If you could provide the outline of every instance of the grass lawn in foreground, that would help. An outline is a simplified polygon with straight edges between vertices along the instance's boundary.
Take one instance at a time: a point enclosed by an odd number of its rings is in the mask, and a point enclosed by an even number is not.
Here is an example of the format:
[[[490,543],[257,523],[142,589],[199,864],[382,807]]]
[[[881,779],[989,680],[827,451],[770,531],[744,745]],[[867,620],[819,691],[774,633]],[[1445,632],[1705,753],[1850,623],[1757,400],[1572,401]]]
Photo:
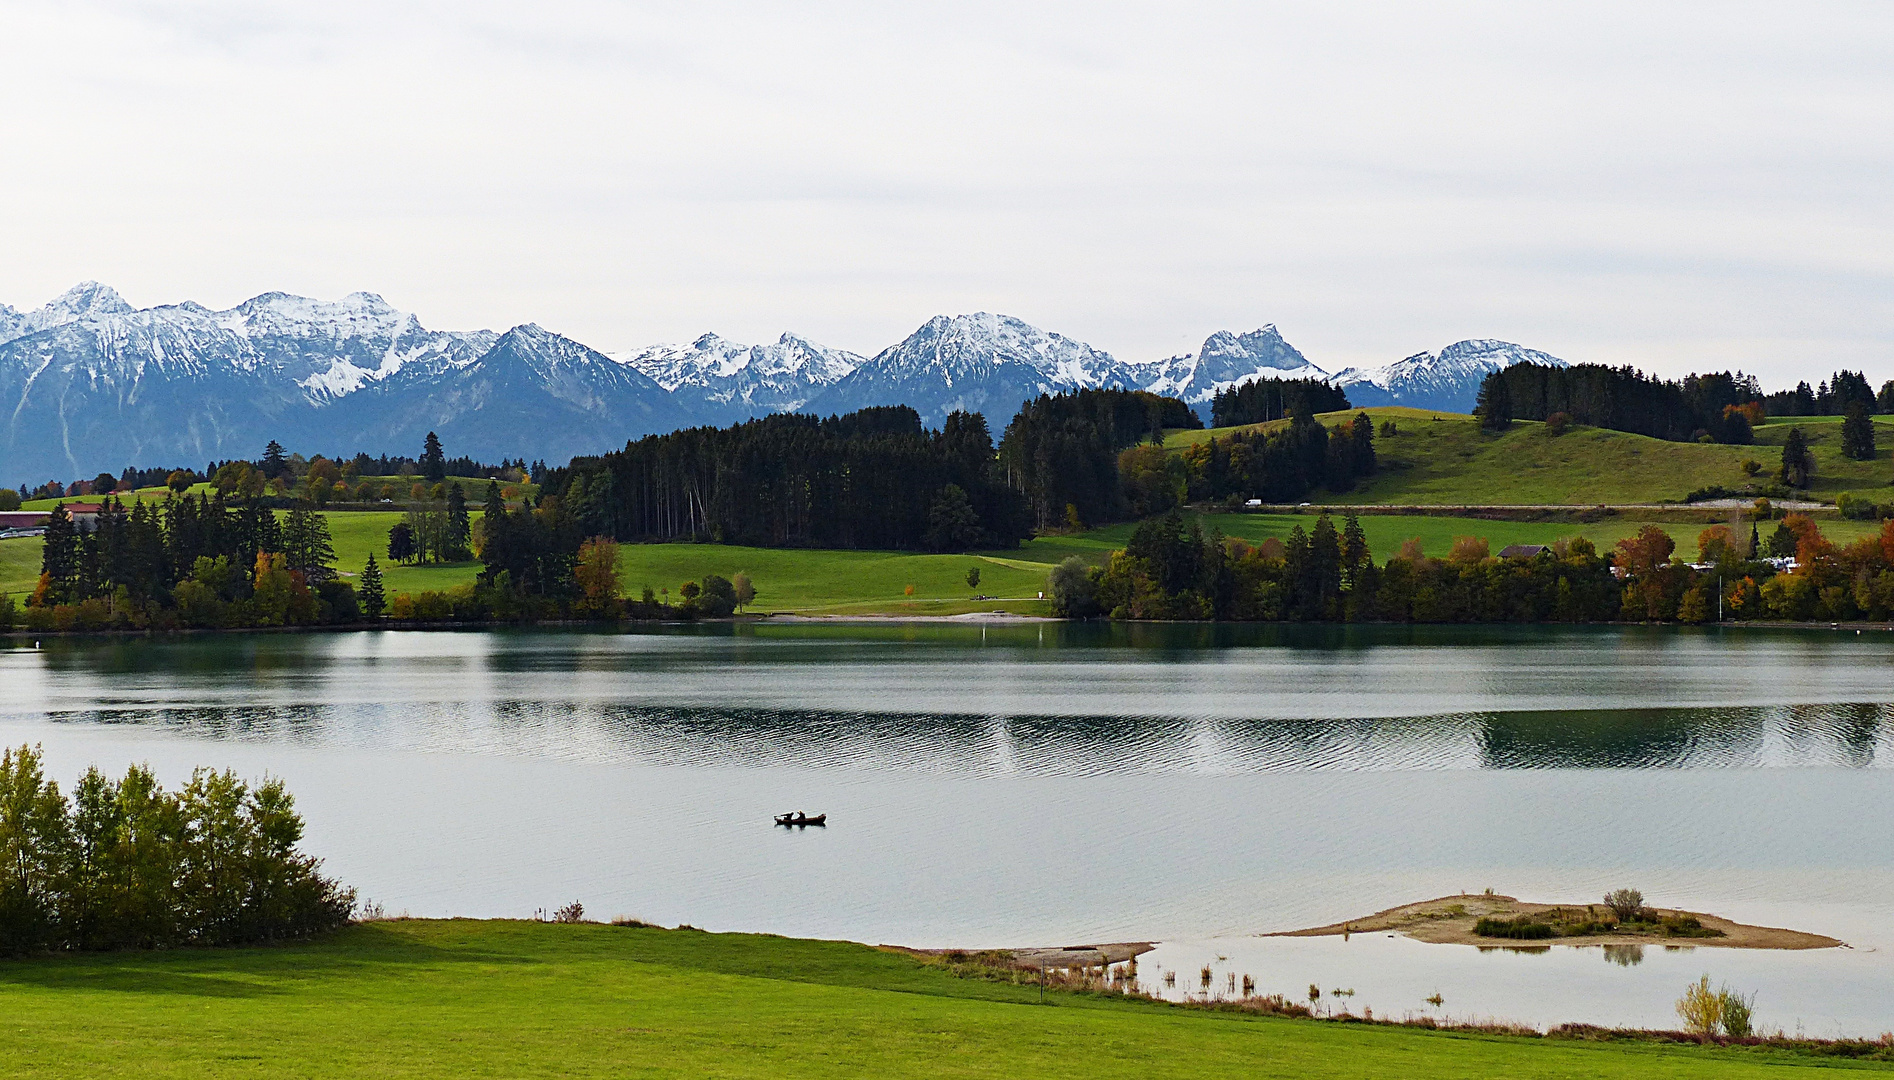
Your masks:
[[[1264,1018],[1184,1009],[1114,998],[1052,993],[1043,1007],[1032,988],[962,979],[899,955],[847,943],[604,926],[472,921],[401,921],[358,925],[320,943],[247,950],[189,950],[0,961],[6,1075],[28,1077],[468,1077],[1109,1077],[1484,1078],[1620,1077],[1723,1078],[1776,1075],[1780,1065],[1820,1063],[1775,1052],[1568,1042]]]

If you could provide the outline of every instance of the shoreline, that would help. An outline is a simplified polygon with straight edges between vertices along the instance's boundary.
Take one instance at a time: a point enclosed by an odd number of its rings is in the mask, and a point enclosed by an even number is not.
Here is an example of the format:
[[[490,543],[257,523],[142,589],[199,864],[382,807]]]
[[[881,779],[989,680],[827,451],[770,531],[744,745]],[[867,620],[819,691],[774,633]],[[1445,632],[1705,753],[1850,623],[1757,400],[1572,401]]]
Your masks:
[[[1485,948],[1546,948],[1556,945],[1575,947],[1658,944],[1787,951],[1851,948],[1846,942],[1824,935],[1782,928],[1753,926],[1705,913],[1663,908],[1645,909],[1656,921],[1666,919],[1694,919],[1705,933],[1672,934],[1656,932],[1596,932],[1579,935],[1518,938],[1475,934],[1473,925],[1482,918],[1504,919],[1525,916],[1588,913],[1601,916],[1605,910],[1601,904],[1561,904],[1524,902],[1510,896],[1494,894],[1459,894],[1403,904],[1363,917],[1316,927],[1258,935],[1262,937],[1347,937],[1354,933],[1393,932],[1426,944],[1470,945]]]

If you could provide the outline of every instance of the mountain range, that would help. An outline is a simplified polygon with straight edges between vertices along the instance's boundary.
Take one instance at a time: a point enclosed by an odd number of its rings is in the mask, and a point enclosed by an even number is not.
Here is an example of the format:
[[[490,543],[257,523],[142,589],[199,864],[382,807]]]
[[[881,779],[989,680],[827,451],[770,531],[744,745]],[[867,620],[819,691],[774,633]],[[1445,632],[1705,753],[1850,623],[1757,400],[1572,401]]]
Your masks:
[[[519,457],[557,462],[622,446],[628,439],[701,424],[723,425],[775,412],[841,413],[872,405],[909,404],[932,426],[956,409],[985,412],[996,436],[1025,399],[1082,387],[1143,388],[1183,398],[1207,416],[1214,393],[1252,378],[1330,378],[1270,326],[1245,333],[1218,331],[1191,353],[1150,362],[1126,362],[1081,342],[998,313],[933,317],[902,341],[866,358],[785,333],[773,344],[750,346],[706,334],[687,345],[661,345],[613,357],[530,323],[499,332],[430,330],[370,292],[322,302],[273,291],[219,312],[194,303],[135,309],[109,287],[88,281],[35,311],[0,306],[0,481],[33,483],[137,466],[180,465],[255,455],[270,438],[306,453],[414,453],[428,430],[438,432],[450,452],[486,460]],[[1564,364],[1547,354],[1502,342],[1475,339],[1372,369],[1350,368],[1333,377],[1355,402],[1467,411],[1483,375],[1517,359]]]

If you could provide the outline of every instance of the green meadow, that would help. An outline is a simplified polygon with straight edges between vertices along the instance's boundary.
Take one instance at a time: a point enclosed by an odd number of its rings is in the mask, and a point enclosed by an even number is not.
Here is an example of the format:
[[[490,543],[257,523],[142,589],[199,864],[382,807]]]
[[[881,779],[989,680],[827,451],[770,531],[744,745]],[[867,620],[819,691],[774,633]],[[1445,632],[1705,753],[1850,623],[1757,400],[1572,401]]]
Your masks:
[[[847,943],[587,924],[405,920],[360,924],[318,943],[266,948],[98,954],[0,962],[5,1073],[17,1077],[730,1077],[1111,1077],[1486,1078],[1732,1078],[1777,1075],[1783,1065],[1820,1066],[1824,1060],[1768,1050],[1557,1040],[1286,1019],[1176,1007],[1113,996],[1051,992],[1042,1006],[1035,988],[958,977],[899,953]]]
[[[1754,446],[1735,446],[1671,442],[1596,428],[1575,427],[1556,437],[1541,423],[1520,420],[1506,433],[1483,432],[1473,416],[1392,407],[1324,413],[1317,418],[1331,426],[1365,410],[1375,421],[1394,420],[1398,434],[1376,438],[1378,474],[1346,494],[1311,496],[1332,504],[1444,505],[1615,505],[1681,501],[1690,491],[1713,486],[1737,488],[1748,480],[1741,463],[1755,459],[1768,475],[1780,465],[1781,447],[1791,427],[1802,427],[1817,463],[1810,493],[1828,500],[1846,490],[1882,501],[1894,501],[1894,417],[1876,418],[1876,458],[1859,462],[1840,455],[1840,417],[1773,418],[1756,428]],[[1240,430],[1270,429],[1286,421],[1240,428],[1171,431],[1165,446],[1177,449]]]

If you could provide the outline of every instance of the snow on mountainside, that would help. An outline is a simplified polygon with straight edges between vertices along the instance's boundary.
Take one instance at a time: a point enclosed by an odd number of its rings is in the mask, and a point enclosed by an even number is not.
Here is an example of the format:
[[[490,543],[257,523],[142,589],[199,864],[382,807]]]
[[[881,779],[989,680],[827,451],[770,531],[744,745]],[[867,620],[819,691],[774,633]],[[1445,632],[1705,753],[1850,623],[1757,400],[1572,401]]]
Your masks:
[[[1144,376],[1142,388],[1181,398],[1194,406],[1206,406],[1217,393],[1257,378],[1288,379],[1325,379],[1329,376],[1286,341],[1273,324],[1239,335],[1224,330],[1213,333],[1195,353],[1173,357],[1134,369]]]
[[[808,412],[842,413],[869,406],[904,404],[915,408],[927,425],[937,426],[953,411],[983,412],[996,437],[1022,403],[1044,393],[1084,387],[1134,387],[1141,383],[1135,370],[1092,346],[1040,329],[1014,317],[983,312],[970,315],[933,317],[902,342],[877,353],[808,404]]]
[[[192,464],[215,458],[253,457],[270,438],[308,453],[411,451],[421,435],[407,431],[402,418],[428,415],[466,435],[454,452],[496,457],[525,450],[591,452],[621,445],[628,434],[667,430],[697,415],[633,369],[537,328],[519,328],[511,350],[482,368],[504,339],[491,332],[433,332],[373,294],[358,293],[330,303],[270,292],[223,312],[190,303],[135,310],[108,287],[86,282],[34,312],[0,311],[0,468],[8,484],[121,470],[126,465]],[[483,394],[498,386],[519,400],[520,408]],[[512,421],[545,427],[500,430]]]
[[[695,423],[698,417],[653,380],[633,368],[563,336],[529,323],[509,330],[472,363],[446,369],[412,365],[344,400],[333,411],[343,414],[349,445],[419,446],[427,431],[435,431],[452,450],[488,460],[506,457],[542,458],[552,462],[619,449],[630,439]]]
[[[1474,410],[1479,386],[1487,374],[1513,364],[1527,362],[1560,367],[1569,366],[1567,361],[1543,352],[1496,339],[1471,339],[1449,345],[1436,354],[1423,352],[1377,368],[1348,368],[1331,380],[1347,394],[1352,405],[1361,407],[1395,405],[1464,413]]]
[[[461,334],[425,330],[413,315],[400,312],[373,293],[358,292],[332,303],[275,292],[257,296],[228,311],[216,313],[217,324],[253,343],[259,362],[268,365],[307,391],[326,397],[340,397],[360,389],[365,383],[388,377],[408,364],[418,362],[439,367],[460,367],[471,363],[493,345],[498,336],[487,330]]]
[[[797,411],[821,391],[843,379],[863,363],[863,357],[844,351],[827,348],[786,332],[772,345],[744,346],[708,332],[689,345],[656,345],[627,356],[615,356],[689,403],[714,423],[732,423],[771,413]]]

